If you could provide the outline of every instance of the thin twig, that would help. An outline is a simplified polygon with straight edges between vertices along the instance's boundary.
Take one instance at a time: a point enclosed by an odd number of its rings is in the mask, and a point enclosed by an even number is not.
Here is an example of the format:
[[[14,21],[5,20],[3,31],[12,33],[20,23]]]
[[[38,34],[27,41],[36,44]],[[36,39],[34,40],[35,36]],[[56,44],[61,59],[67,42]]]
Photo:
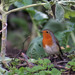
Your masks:
[[[60,61],[58,62],[57,63],[57,64],[66,63],[69,61]]]
[[[20,64],[16,67],[18,68],[24,66],[26,66],[28,64],[26,63],[22,64]]]
[[[21,56],[22,55],[24,58],[26,62],[28,60],[27,55],[22,52]]]
[[[25,42],[29,39],[30,36],[26,36],[28,37],[24,40],[22,47],[22,50],[24,50],[24,46]]]
[[[39,4],[34,4],[25,6],[18,8],[11,10],[5,13],[6,14],[10,14],[8,13],[15,12],[21,10],[32,7],[41,5],[45,5],[47,3],[37,3]]]
[[[25,60],[29,67],[33,67],[35,65],[33,63],[29,62],[28,61],[27,55],[23,53],[21,54],[23,58],[24,57]]]
[[[53,65],[57,68],[58,68],[62,69],[60,68],[68,70],[71,69],[60,65],[55,65],[57,64]]]
[[[20,57],[19,56],[19,60],[24,61],[25,61],[25,59]]]

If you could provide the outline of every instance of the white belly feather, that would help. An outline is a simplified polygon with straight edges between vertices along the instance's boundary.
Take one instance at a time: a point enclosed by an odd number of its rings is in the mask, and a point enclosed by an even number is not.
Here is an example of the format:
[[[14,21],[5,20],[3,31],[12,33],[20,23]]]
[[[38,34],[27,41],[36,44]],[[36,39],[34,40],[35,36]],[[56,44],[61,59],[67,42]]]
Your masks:
[[[53,46],[49,47],[51,46],[46,45],[44,49],[45,49],[46,53],[51,54],[59,54],[59,48],[54,42]]]

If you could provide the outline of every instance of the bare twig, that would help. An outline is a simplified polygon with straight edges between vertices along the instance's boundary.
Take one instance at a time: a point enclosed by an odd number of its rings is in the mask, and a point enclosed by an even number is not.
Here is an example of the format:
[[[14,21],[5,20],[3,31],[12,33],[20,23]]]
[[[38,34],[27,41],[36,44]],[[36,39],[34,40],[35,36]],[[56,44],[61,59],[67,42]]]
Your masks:
[[[30,36],[28,36],[24,41],[22,46],[22,50],[24,50],[24,46],[25,42],[29,39]]]
[[[60,61],[58,62],[57,63],[57,64],[66,63],[69,61]]]
[[[18,68],[24,66],[26,66],[28,64],[26,63],[22,64],[20,64],[16,67]]]
[[[25,61],[29,62],[26,60],[28,60],[27,55],[22,52],[21,56],[22,55],[24,57]]]
[[[34,4],[25,6],[18,8],[11,10],[5,13],[8,14],[12,12],[15,12],[21,10],[32,7],[41,5],[45,5],[47,3],[37,3],[39,4]]]
[[[29,67],[33,67],[35,65],[32,63],[28,62],[27,54],[26,56],[23,52],[22,54],[21,54],[23,58],[24,56],[26,63],[27,63]]]
[[[24,61],[25,61],[25,59],[20,57],[19,56],[19,60]]]
[[[57,64],[53,65],[57,68],[58,68],[62,69],[60,68],[68,70],[71,69],[60,65],[55,65]]]

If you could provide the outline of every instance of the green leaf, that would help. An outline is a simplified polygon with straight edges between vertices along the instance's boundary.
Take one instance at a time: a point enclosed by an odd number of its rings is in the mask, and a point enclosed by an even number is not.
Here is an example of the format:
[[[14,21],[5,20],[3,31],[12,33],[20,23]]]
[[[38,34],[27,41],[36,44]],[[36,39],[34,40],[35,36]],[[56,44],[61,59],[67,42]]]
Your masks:
[[[32,75],[39,75],[39,73],[35,73]]]
[[[51,75],[61,75],[61,73],[58,69],[54,68],[51,70]]]
[[[55,65],[52,64],[48,65],[48,69],[55,67],[53,66]]]
[[[15,6],[19,8],[19,7],[23,7],[25,5],[22,3],[17,1],[17,2],[14,3]]]
[[[49,64],[52,62],[48,59],[44,59],[44,63]]]
[[[32,69],[28,67],[26,67],[25,70],[27,71],[32,72]]]
[[[22,1],[18,1],[14,3],[15,6],[19,8],[20,7],[29,5],[33,3],[33,1],[31,0],[20,0]],[[29,8],[26,9],[30,9],[29,10],[33,8],[33,7]]]
[[[66,28],[64,23],[57,22],[56,20],[52,19],[50,19],[45,25],[43,29],[48,29],[54,32],[61,31],[65,29]]]
[[[69,6],[65,6],[64,8],[65,12],[64,17],[68,19],[70,19],[70,17],[75,17],[75,10],[72,10]]]
[[[70,19],[69,20],[74,23],[75,23],[75,17],[70,17]]]
[[[38,59],[38,63],[41,64],[43,64],[44,61],[42,59]]]
[[[45,71],[46,74],[51,74],[51,71]]]
[[[41,0],[47,3],[49,1],[45,0]]]
[[[75,66],[71,68],[73,69],[71,70],[75,71]]]
[[[44,70],[45,68],[43,66],[37,65],[39,66],[35,66],[32,68],[32,72],[36,72],[40,70]]]
[[[0,66],[0,72],[3,73],[6,71],[5,69]]]
[[[10,5],[15,3],[15,2],[19,0],[4,0],[2,1],[3,3],[4,8],[7,12],[8,10]]]
[[[71,66],[67,64],[66,65],[67,68],[71,68]]]
[[[67,63],[66,66],[66,67],[71,68],[72,68],[73,71],[75,71],[75,59],[73,59]]]
[[[14,3],[14,5],[18,7],[26,6],[32,4],[33,1],[31,0],[21,0]]]
[[[75,62],[73,61],[69,61],[68,64],[72,66],[75,66]]]
[[[45,8],[51,10],[51,7],[50,2],[47,2],[44,6]]]
[[[41,71],[40,70],[39,75],[45,75],[45,71]]]
[[[56,20],[60,22],[62,22],[64,19],[64,11],[63,7],[59,4],[57,2],[56,6],[55,11]]]
[[[31,0],[22,0],[24,4],[25,5],[29,5],[33,3],[33,1]]]
[[[37,59],[40,58],[47,56],[45,54],[45,52],[42,46],[42,37],[38,37],[33,40],[31,42],[29,46],[26,54],[30,57]]]
[[[20,70],[18,71],[24,72],[25,68],[24,67],[22,67],[18,69]]]
[[[45,19],[48,19],[48,16],[45,14],[39,11],[35,10],[35,12],[34,19],[38,21]]]

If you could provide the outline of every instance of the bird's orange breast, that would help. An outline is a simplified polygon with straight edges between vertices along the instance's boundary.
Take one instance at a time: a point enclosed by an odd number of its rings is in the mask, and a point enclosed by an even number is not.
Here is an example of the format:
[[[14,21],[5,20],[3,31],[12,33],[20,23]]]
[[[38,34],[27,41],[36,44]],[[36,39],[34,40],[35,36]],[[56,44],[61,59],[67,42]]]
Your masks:
[[[52,36],[49,34],[45,34],[44,32],[43,37],[43,39],[42,44],[43,42],[43,47],[47,46],[46,45],[50,46],[54,45],[53,44]]]

